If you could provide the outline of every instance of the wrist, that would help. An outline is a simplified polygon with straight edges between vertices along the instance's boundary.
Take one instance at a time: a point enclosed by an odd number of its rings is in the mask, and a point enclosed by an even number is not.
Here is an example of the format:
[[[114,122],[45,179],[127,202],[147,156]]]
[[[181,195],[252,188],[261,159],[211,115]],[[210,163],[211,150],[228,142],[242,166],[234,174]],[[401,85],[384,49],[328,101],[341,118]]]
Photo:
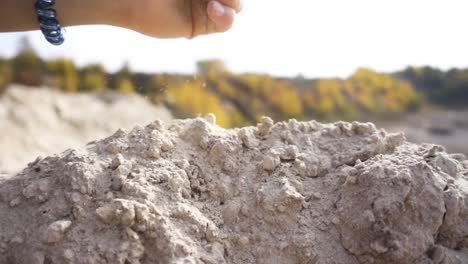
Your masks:
[[[88,25],[93,25],[100,24],[104,25],[125,26],[129,23],[130,5],[130,1],[126,0],[56,0],[55,7],[58,13],[58,19],[63,26]]]

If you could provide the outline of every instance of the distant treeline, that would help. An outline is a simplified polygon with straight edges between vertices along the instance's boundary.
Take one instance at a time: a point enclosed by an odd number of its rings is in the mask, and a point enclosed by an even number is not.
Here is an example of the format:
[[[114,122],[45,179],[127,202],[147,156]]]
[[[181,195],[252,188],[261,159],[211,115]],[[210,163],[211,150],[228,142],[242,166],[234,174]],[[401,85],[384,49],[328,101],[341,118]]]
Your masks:
[[[417,91],[425,95],[427,99],[436,104],[451,107],[468,107],[468,69],[452,69],[447,71],[443,71],[439,69],[426,66],[427,67],[409,67],[403,71],[396,74],[396,76],[402,79],[407,80],[413,84]]]
[[[101,65],[89,65],[79,69],[70,59],[42,60],[25,41],[20,53],[12,59],[0,59],[0,91],[12,82],[33,86],[44,85],[57,88],[66,92],[97,92],[107,90],[113,90],[129,94],[140,93],[156,104],[161,104],[171,109],[176,117],[188,117],[211,112],[217,115],[219,124],[225,127],[233,127],[253,124],[263,115],[268,115],[278,120],[293,118],[301,120],[314,118],[328,121],[340,119],[349,120],[363,119],[372,115],[381,117],[393,116],[418,109],[426,98],[434,102],[444,104],[460,103],[468,98],[468,70],[443,72],[432,68],[410,68],[396,74],[383,74],[367,69],[359,69],[348,79],[333,79],[275,78],[269,75],[249,74],[234,74],[228,71],[221,61],[202,61],[197,64],[198,71],[197,75],[159,74],[151,74],[133,73],[127,64],[114,74],[107,73]]]

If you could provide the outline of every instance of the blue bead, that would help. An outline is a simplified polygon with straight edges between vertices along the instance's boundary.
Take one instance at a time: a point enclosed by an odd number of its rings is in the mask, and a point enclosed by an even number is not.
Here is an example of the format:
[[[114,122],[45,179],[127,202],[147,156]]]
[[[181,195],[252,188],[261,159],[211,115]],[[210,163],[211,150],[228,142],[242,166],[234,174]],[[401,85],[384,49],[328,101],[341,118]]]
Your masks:
[[[57,20],[53,18],[49,19],[41,19],[39,20],[40,28],[43,30],[56,30],[60,28],[60,26]]]
[[[56,18],[56,11],[53,9],[38,9],[37,12],[38,17],[41,18]]]
[[[54,0],[38,0],[35,5],[36,9],[46,9],[53,6],[55,2]]]

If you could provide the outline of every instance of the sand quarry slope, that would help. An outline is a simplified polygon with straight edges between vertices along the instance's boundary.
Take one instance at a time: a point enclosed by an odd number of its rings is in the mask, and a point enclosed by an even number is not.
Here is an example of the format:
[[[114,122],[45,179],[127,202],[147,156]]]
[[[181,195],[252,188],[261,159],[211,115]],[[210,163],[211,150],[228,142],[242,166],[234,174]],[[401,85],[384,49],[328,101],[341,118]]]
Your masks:
[[[226,130],[215,125],[215,117],[209,116],[205,119],[176,120],[167,125],[159,121],[127,131],[119,130],[108,138],[90,143],[84,147],[35,161],[17,175],[0,180],[0,263],[26,263],[30,264],[63,263],[298,263],[316,264],[395,263],[403,264],[468,263],[468,163],[463,155],[446,153],[441,146],[417,145],[406,142],[402,134],[389,134],[369,123],[344,123],[326,124],[292,121],[275,124],[267,117],[255,127]]]
[[[0,96],[0,158],[0,172],[16,172],[25,167],[27,163],[32,161],[38,156],[44,156],[63,151],[71,147],[79,147],[92,140],[104,138],[119,128],[130,128],[137,124],[146,124],[158,118],[162,120],[171,120],[171,115],[166,109],[153,106],[143,98],[139,96],[126,96],[115,94],[64,94],[51,89],[16,86],[11,86]]]

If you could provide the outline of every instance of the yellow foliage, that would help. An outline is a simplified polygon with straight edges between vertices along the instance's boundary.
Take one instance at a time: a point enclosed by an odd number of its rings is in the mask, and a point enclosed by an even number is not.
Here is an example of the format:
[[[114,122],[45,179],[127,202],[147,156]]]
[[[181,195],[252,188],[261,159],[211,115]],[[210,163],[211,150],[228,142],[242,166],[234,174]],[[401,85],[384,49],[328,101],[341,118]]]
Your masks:
[[[401,113],[418,103],[420,99],[414,88],[407,82],[394,78],[386,74],[381,74],[368,69],[359,69],[352,75],[350,79],[358,87],[360,92],[357,96],[358,101],[369,111],[375,113]]]
[[[133,83],[129,80],[127,79],[123,79],[119,81],[117,85],[117,89],[120,93],[127,94],[133,94],[135,91]]]
[[[218,96],[205,88],[203,82],[199,80],[192,80],[194,81],[189,81],[179,86],[170,87],[168,91],[168,95],[172,100],[172,102],[177,109],[185,113],[189,113],[193,115],[199,114],[204,115],[210,113],[214,113],[217,117],[217,123],[223,127],[230,127],[232,124],[230,115],[234,112],[229,112],[228,109],[223,106]]]
[[[297,93],[295,88],[290,86],[287,82],[275,80],[270,75],[260,75],[248,74],[237,77],[242,82],[251,95],[259,98],[267,104],[271,105],[278,113],[279,116],[283,118],[294,118],[301,117],[303,109],[302,101]]]
[[[102,74],[94,72],[90,72],[86,74],[85,74],[84,78],[81,84],[81,90],[84,91],[101,91],[105,90],[106,82],[104,77]]]
[[[71,60],[63,59],[58,59],[53,61],[47,62],[47,66],[48,70],[51,74],[51,78],[50,85],[60,89],[67,92],[76,92],[78,89],[78,85],[79,79],[77,70],[75,66]]]

